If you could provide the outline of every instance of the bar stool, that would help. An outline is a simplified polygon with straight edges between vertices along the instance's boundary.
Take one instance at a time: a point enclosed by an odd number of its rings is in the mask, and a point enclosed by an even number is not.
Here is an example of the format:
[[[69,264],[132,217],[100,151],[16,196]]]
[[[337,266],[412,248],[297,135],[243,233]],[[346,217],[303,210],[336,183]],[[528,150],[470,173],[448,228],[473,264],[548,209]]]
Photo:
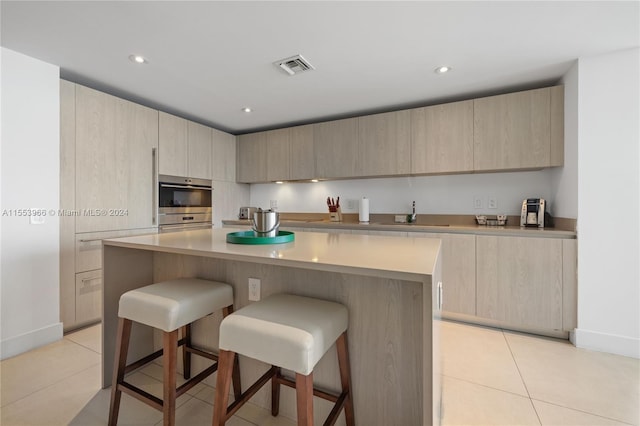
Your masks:
[[[324,424],[334,424],[343,407],[347,426],[354,426],[354,416],[347,339],[348,313],[346,307],[338,303],[287,294],[277,294],[249,305],[224,318],[220,326],[219,359],[220,363],[215,392],[213,426],[221,426],[270,379],[272,388],[272,416],[278,416],[279,406],[280,384],[296,388],[298,425],[313,425],[313,395],[336,403]],[[234,365],[237,361],[237,353],[272,365],[270,369],[228,407],[228,394]],[[313,368],[335,341],[337,349],[342,391],[338,396],[313,387]],[[281,367],[295,372],[295,382],[282,376]]]
[[[233,312],[233,288],[228,284],[194,278],[182,278],[157,283],[126,292],[119,298],[119,317],[109,417],[109,425],[117,425],[121,395],[124,392],[145,403],[163,412],[164,425],[174,425],[176,399],[204,379],[216,371],[218,366],[218,361],[191,379],[191,353],[217,361],[219,356],[193,347],[191,343],[191,323],[221,309],[225,317]],[[131,364],[126,366],[127,354],[133,321],[163,330],[163,349],[158,351]],[[163,355],[163,399],[158,398],[125,381],[124,375]],[[176,389],[176,370],[178,345],[183,347],[183,374],[186,382]],[[238,362],[232,364],[234,393],[236,399],[240,397],[240,380]],[[183,328],[183,338],[178,341],[178,330]]]

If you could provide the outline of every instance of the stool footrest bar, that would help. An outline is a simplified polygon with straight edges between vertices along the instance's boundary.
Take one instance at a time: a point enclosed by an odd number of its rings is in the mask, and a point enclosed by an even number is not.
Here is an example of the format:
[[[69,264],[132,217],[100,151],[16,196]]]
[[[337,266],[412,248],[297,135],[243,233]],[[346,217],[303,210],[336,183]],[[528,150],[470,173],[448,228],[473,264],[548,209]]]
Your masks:
[[[151,394],[127,382],[122,382],[117,384],[118,390],[119,390],[156,409],[162,411],[163,407],[163,403],[162,399],[158,398]]]
[[[234,415],[236,411],[256,393],[273,377],[277,374],[277,367],[272,366],[269,370],[244,392],[241,394],[239,399],[235,400],[232,404],[228,406],[225,418],[225,420],[228,419]]]
[[[336,403],[342,395],[338,395],[324,391],[314,387],[313,392],[314,396]],[[295,389],[295,382],[283,376],[278,376],[275,380],[279,383]]]

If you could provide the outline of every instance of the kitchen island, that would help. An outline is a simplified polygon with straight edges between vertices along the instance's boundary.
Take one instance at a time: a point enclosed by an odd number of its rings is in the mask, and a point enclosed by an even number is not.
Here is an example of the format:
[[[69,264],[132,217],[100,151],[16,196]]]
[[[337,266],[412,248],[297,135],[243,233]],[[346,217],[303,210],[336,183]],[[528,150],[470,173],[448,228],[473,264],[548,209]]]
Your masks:
[[[248,304],[248,278],[260,278],[262,296],[284,292],[336,301],[345,304],[349,311],[349,346],[353,379],[353,393],[356,422],[363,425],[411,425],[439,423],[440,394],[438,335],[438,317],[441,305],[441,273],[440,240],[306,232],[296,233],[294,242],[268,245],[239,245],[226,242],[226,234],[236,229],[227,228],[129,237],[104,241],[103,352],[103,388],[110,385],[116,334],[118,301],[121,293],[158,281],[180,277],[196,277],[227,282],[234,287],[234,302],[236,309]],[[337,390],[340,384],[335,351],[330,350],[314,369],[314,381],[322,388]],[[221,313],[217,313],[199,321],[193,328],[195,343],[216,352]],[[133,329],[129,360],[133,361],[159,347],[158,334],[143,325]],[[244,389],[269,367],[259,362],[241,356],[242,385]],[[281,395],[281,414],[295,419],[295,393],[287,387]],[[330,409],[330,404],[315,398],[315,420],[320,424]],[[270,392],[266,386],[251,401],[266,408],[270,407]],[[196,372],[205,365],[194,362]],[[215,375],[206,382],[215,386]]]

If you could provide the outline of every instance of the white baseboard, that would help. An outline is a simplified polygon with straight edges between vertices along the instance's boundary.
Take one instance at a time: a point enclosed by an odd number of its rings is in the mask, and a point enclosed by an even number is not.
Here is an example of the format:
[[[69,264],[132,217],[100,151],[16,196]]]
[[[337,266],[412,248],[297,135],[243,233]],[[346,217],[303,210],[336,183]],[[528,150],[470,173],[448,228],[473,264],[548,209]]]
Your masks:
[[[572,342],[576,347],[604,352],[640,359],[640,339],[603,333],[577,328],[572,334]]]
[[[4,359],[15,356],[36,348],[62,339],[63,335],[63,324],[60,322],[17,336],[0,341],[0,359]]]

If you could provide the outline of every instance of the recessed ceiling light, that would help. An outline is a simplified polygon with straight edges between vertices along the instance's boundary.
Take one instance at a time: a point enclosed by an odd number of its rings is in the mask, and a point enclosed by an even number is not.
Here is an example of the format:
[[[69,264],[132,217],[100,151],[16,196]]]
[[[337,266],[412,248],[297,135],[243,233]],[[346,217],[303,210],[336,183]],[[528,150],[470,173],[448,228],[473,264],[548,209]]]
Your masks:
[[[252,112],[252,109],[249,107],[246,107],[242,108],[242,111],[246,113],[248,113]]]
[[[147,59],[140,55],[133,55],[133,54],[129,56],[129,58],[132,62],[140,64],[148,63]]]
[[[447,66],[440,66],[433,71],[438,74],[443,74],[448,72],[451,71],[452,68]]]

